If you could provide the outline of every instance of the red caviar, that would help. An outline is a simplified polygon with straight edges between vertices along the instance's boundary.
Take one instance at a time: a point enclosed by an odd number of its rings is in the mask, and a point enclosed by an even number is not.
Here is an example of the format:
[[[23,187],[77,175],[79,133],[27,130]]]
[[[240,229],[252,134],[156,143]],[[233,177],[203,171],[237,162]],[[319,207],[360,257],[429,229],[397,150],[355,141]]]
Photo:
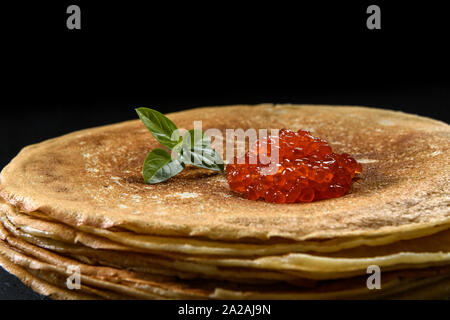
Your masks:
[[[228,182],[231,190],[243,194],[250,200],[264,199],[265,201],[277,203],[309,202],[317,200],[340,197],[347,193],[350,188],[354,175],[362,171],[362,166],[347,153],[339,154],[333,153],[331,148],[326,141],[312,136],[310,132],[301,130],[297,132],[286,129],[281,129],[278,136],[269,136],[258,140],[242,158],[234,158],[233,163],[227,165],[226,170]],[[271,157],[273,150],[278,151],[278,161],[272,161],[276,157]]]

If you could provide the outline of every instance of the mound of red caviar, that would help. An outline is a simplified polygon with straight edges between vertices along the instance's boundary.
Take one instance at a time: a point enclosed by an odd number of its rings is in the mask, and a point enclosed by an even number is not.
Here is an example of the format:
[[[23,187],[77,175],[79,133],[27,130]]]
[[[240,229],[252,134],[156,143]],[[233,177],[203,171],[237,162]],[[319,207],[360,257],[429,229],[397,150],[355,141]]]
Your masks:
[[[242,158],[234,158],[233,162],[226,167],[227,179],[231,190],[243,194],[250,200],[263,199],[268,202],[279,203],[309,202],[319,200],[340,197],[347,193],[351,185],[354,175],[362,171],[361,165],[347,153],[339,154],[334,153],[326,141],[312,136],[310,132],[300,130],[296,132],[286,129],[281,129],[278,136],[265,136],[255,143]]]

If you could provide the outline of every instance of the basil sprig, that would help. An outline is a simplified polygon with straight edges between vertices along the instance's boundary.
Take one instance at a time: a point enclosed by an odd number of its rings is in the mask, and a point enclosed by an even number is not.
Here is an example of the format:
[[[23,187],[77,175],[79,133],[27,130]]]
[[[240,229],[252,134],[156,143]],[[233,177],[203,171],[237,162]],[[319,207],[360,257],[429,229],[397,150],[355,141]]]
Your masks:
[[[152,134],[162,145],[167,147],[171,149],[180,142],[180,138],[177,129],[176,125],[169,119],[159,112],[155,110],[147,108],[139,108],[135,110],[144,124],[149,130]]]
[[[147,108],[138,108],[136,111],[142,121],[159,143],[173,152],[171,153],[164,149],[159,148],[155,149],[148,154],[144,162],[142,171],[145,183],[153,184],[165,181],[179,173],[184,169],[186,164],[216,171],[224,171],[224,165],[223,160],[211,146],[210,138],[201,131],[192,129],[188,131],[181,137],[178,129],[173,122],[158,111]]]
[[[224,166],[223,161],[219,155],[215,151],[211,146],[211,142],[209,137],[199,130],[191,129],[184,135],[182,149],[182,157],[184,163],[194,165],[203,168],[218,171],[224,171]]]
[[[150,152],[147,156],[144,162],[143,169],[143,176],[146,183],[152,184],[162,182],[179,173],[184,169],[184,164],[178,159],[172,160],[170,153],[163,149],[157,148]]]

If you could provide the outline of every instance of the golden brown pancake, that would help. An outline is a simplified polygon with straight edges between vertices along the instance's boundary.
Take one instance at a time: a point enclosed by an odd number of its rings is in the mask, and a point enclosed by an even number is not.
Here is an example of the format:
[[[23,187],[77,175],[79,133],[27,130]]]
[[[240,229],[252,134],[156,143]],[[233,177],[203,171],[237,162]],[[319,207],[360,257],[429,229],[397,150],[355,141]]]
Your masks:
[[[95,249],[108,249],[141,252],[169,252],[185,254],[245,256],[263,256],[296,252],[333,252],[363,246],[379,246],[402,240],[418,238],[417,232],[406,232],[399,234],[388,235],[376,237],[354,237],[316,241],[285,241],[278,243],[272,240],[261,243],[242,243],[207,240],[188,237],[162,237],[147,235],[140,235],[133,232],[120,232],[82,226],[72,227],[51,219],[39,212],[21,213],[15,207],[0,202],[0,211],[19,229],[31,235],[63,241],[67,243],[81,243]],[[448,229],[449,225],[439,225],[422,231],[419,236],[423,237]]]
[[[146,234],[173,236],[192,236],[226,240],[284,238],[296,240],[389,234],[422,229],[450,222],[449,201],[449,149],[450,127],[442,122],[403,113],[370,108],[279,105],[257,105],[194,109],[168,115],[181,128],[192,128],[195,120],[203,120],[203,129],[250,128],[274,128],[309,129],[316,136],[326,139],[336,152],[347,152],[362,162],[364,170],[348,195],[340,198],[304,204],[287,204],[281,205],[244,199],[230,192],[223,174],[178,176],[164,183],[153,185],[145,185],[141,174],[142,163],[147,153],[157,146],[157,142],[139,120],[77,132],[25,148],[1,173],[0,192],[2,197],[25,212],[38,211],[73,226],[89,226],[106,229],[115,228]]]
[[[278,204],[247,200],[229,191],[225,175],[189,167],[179,175],[163,183],[151,185],[144,184],[141,172],[144,157],[159,144],[138,120],[81,131],[24,148],[0,174],[0,262],[26,282],[40,292],[55,292],[55,298],[78,298],[65,287],[66,266],[80,266],[83,285],[78,297],[114,299],[125,298],[160,299],[164,298],[285,299],[448,297],[450,272],[449,149],[450,127],[445,123],[399,112],[358,107],[266,105],[199,108],[167,115],[181,128],[192,129],[194,121],[203,120],[203,129],[272,128],[306,129],[329,142],[335,152],[348,152],[362,163],[363,169],[348,194],[343,197],[310,203]],[[374,264],[380,266],[383,273],[383,291],[371,291],[366,288],[366,267]],[[440,294],[429,294],[434,289]]]
[[[83,291],[92,293],[96,290],[114,292],[125,298],[129,297],[143,299],[176,298],[253,299],[322,299],[345,298],[381,298],[387,295],[403,292],[424,285],[434,283],[448,278],[449,270],[444,273],[434,270],[428,271],[424,270],[411,276],[411,272],[395,273],[388,273],[384,275],[383,290],[377,291],[368,290],[365,286],[365,278],[353,278],[335,282],[325,282],[315,287],[298,288],[284,285],[255,286],[242,284],[236,285],[213,281],[204,282],[194,281],[184,281],[174,278],[150,275],[141,275],[131,272],[99,266],[91,266],[63,257],[54,254],[9,236],[6,243],[0,240],[0,256],[8,258],[27,270],[48,280],[53,278],[52,283],[60,287],[64,287],[67,266],[78,266],[81,271],[81,279],[83,284],[89,284]],[[99,292],[95,294],[102,296]]]
[[[0,265],[6,270],[11,273],[15,275],[25,284],[30,287],[35,291],[45,296],[60,300],[71,299],[82,300],[87,299],[92,300],[97,298],[93,295],[89,295],[76,291],[73,292],[67,289],[62,289],[34,275],[30,272],[24,268],[18,265],[13,263],[2,255],[0,253]]]
[[[78,245],[70,239],[48,240],[48,233],[45,238],[40,236],[43,232],[38,232],[34,235],[26,232],[15,224],[17,215],[10,221],[11,216],[7,213],[6,215],[0,215],[0,219],[5,227],[14,235],[39,246],[57,252],[69,254],[85,261],[98,261],[103,265],[112,265],[139,270],[151,270],[151,273],[176,275],[185,278],[204,277],[202,278],[231,279],[237,282],[254,282],[258,279],[292,282],[296,278],[327,279],[342,278],[354,275],[365,274],[368,266],[377,265],[385,270],[395,270],[408,268],[416,268],[450,264],[450,229],[416,239],[402,240],[389,244],[368,247],[364,246],[328,253],[307,252],[303,253],[290,253],[276,256],[270,255],[262,257],[248,256],[201,256],[168,253],[163,251],[149,251],[150,254],[132,252],[132,247],[126,254],[123,247],[116,248],[117,253],[110,249],[115,247],[109,245],[100,250],[82,245]],[[66,230],[56,235],[71,233]]]

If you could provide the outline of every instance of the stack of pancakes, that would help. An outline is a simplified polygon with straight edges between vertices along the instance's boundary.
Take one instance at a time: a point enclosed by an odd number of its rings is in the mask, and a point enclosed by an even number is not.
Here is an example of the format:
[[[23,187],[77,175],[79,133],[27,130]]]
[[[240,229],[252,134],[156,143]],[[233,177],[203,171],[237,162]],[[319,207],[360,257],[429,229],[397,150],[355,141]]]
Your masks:
[[[0,265],[35,290],[56,299],[147,299],[324,299],[347,298],[448,298],[450,294],[450,193],[449,148],[450,126],[441,122],[399,112],[357,107],[302,106],[265,104],[256,106],[237,106],[194,109],[168,115],[179,128],[192,129],[194,121],[203,120],[203,130],[214,128],[224,131],[228,128],[282,128],[311,130],[312,134],[327,140],[335,152],[348,152],[362,164],[363,170],[346,196],[312,203],[278,204],[248,200],[230,191],[224,174],[188,167],[179,175],[163,183],[152,185],[145,184],[141,175],[142,164],[148,152],[159,145],[139,120],[81,131],[26,147],[2,172],[0,178]],[[381,289],[367,288],[368,266],[377,266],[381,271]],[[70,290],[65,283],[74,270],[80,270],[81,288]]]

